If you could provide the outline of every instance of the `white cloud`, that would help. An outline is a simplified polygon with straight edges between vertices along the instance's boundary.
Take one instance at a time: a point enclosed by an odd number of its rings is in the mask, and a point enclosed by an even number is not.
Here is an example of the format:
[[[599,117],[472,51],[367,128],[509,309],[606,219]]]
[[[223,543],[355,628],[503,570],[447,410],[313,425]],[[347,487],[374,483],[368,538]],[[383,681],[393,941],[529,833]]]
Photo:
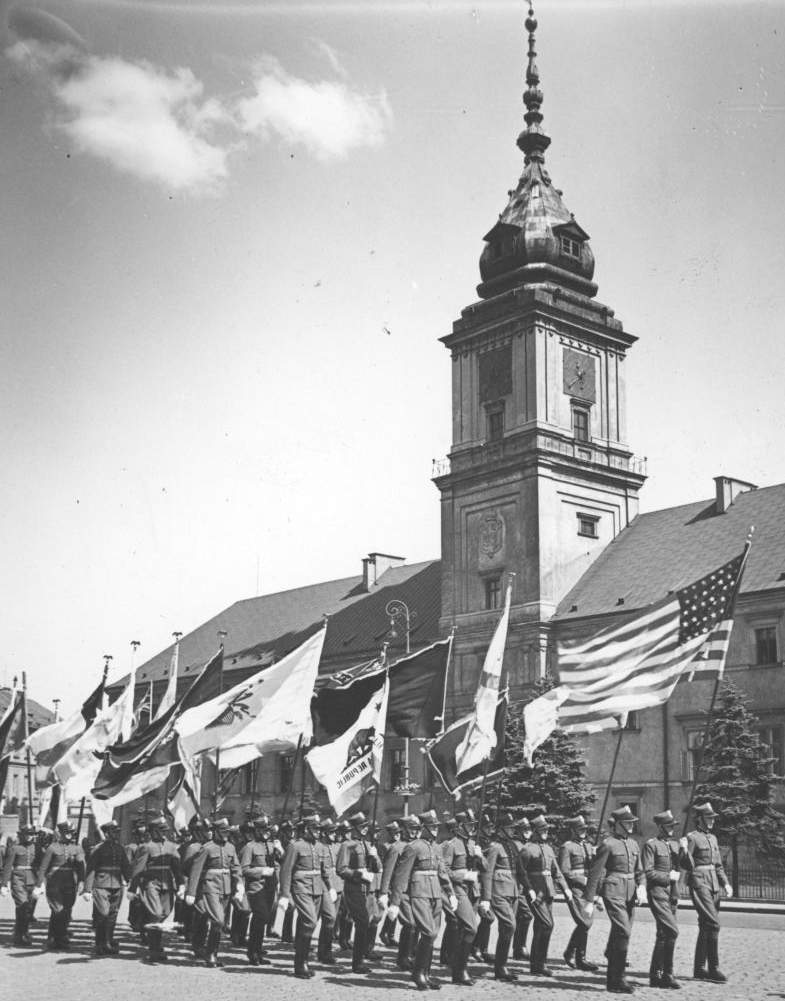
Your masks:
[[[343,81],[324,81],[312,82],[290,75],[275,60],[265,60],[258,65],[253,83],[255,94],[238,102],[237,111],[240,125],[244,132],[267,139],[275,134],[288,143],[304,145],[319,160],[345,157],[351,150],[361,147],[377,147],[384,142],[392,120],[391,108],[384,91],[375,96],[364,95],[353,90]]]

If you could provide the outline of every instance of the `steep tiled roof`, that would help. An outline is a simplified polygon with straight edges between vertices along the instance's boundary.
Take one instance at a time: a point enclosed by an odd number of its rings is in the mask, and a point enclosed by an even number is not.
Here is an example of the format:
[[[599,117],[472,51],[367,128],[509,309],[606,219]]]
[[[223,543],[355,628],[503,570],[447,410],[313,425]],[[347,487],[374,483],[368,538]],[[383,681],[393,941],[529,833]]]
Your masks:
[[[255,668],[278,660],[301,643],[320,626],[324,613],[330,616],[323,660],[381,649],[380,635],[390,626],[383,609],[391,598],[403,599],[418,616],[412,625],[412,645],[424,645],[436,637],[440,607],[440,583],[439,562],[429,562],[389,568],[367,592],[360,575],[238,601],[184,636],[180,642],[180,677],[191,678],[216,651],[219,630],[227,632],[225,666],[228,671]],[[162,680],[167,675],[173,649],[171,645],[137,668],[137,683]]]
[[[611,542],[559,605],[555,618],[560,620],[640,608],[703,576],[741,551],[749,528],[755,527],[752,546],[742,582],[742,593],[756,592],[785,587],[785,483],[742,493],[724,513],[717,513],[714,500],[697,502],[640,515]]]
[[[27,702],[27,709],[28,713],[30,730],[32,731],[50,723],[54,721],[54,713],[34,700],[28,697]],[[11,696],[11,689],[3,686],[0,690],[0,718],[4,714],[9,704]]]

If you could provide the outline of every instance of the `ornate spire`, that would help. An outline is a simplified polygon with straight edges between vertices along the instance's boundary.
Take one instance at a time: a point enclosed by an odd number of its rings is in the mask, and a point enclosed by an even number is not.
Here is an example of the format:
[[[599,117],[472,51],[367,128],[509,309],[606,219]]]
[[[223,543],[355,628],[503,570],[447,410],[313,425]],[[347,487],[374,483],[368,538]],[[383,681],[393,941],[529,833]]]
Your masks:
[[[525,26],[528,32],[528,63],[526,75],[527,88],[522,98],[527,109],[524,118],[528,127],[518,136],[517,145],[525,153],[525,164],[531,161],[544,162],[544,153],[552,140],[540,129],[543,118],[540,109],[543,99],[543,94],[539,87],[540,79],[536,63],[535,34],[538,23],[534,15],[533,8],[530,4]]]

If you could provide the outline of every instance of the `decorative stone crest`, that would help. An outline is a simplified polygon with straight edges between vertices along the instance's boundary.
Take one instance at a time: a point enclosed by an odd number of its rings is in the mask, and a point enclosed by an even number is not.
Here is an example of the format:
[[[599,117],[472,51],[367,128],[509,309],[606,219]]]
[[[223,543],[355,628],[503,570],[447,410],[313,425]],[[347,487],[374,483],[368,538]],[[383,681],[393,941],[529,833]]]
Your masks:
[[[481,524],[479,545],[481,557],[487,560],[493,559],[501,550],[504,544],[505,524],[501,516],[496,511],[491,511],[484,516]]]

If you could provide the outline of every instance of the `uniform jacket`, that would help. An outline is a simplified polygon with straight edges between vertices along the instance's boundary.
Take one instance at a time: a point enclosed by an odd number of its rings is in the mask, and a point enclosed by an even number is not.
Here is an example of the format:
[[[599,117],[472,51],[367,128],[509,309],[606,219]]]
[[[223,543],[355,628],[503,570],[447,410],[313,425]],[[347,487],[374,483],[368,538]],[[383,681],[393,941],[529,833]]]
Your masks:
[[[610,835],[599,848],[591,867],[586,889],[586,896],[589,901],[594,901],[599,888],[604,897],[628,901],[632,899],[636,886],[642,882],[644,878],[639,846],[633,838],[621,838]]]
[[[273,844],[272,840],[252,840],[244,845],[240,854],[240,864],[245,882],[247,894],[258,893],[265,889],[274,889],[276,874],[276,865],[280,862],[281,856],[279,851]],[[264,869],[273,871],[267,874],[262,873]]]
[[[37,847],[33,841],[29,844],[13,843],[7,845],[2,872],[0,879],[0,885],[8,885],[13,875],[14,881],[28,887],[34,886],[36,879],[36,863]]]
[[[719,891],[720,882],[724,885],[729,883],[722,861],[717,838],[713,833],[695,830],[687,834],[688,847],[682,861],[688,873],[689,886],[708,885],[715,892]]]
[[[442,889],[448,894],[453,894],[453,887],[439,844],[418,838],[407,844],[393,873],[391,887],[391,903],[399,905],[402,894],[407,893],[411,900],[418,899],[441,900]]]
[[[533,890],[540,900],[552,901],[555,896],[555,884],[559,885],[563,891],[568,888],[568,884],[558,865],[554,848],[549,842],[529,841],[523,845],[518,857],[518,871],[520,882],[527,892]]]
[[[120,843],[107,840],[96,845],[90,854],[87,863],[87,872],[84,888],[85,892],[91,892],[94,886],[101,889],[121,889],[125,883],[130,881],[131,867],[124,848]]]
[[[478,870],[484,867],[484,862],[478,866],[478,859],[474,852],[475,842],[471,839],[465,839],[455,834],[455,836],[441,843],[442,856],[453,884],[464,887],[468,891],[472,892],[479,889]]]
[[[670,872],[679,869],[681,865],[681,852],[678,840],[671,838],[667,839],[657,836],[645,842],[642,852],[642,863],[646,878],[647,887],[651,889],[656,887],[671,889]]]
[[[402,855],[409,843],[404,841],[399,841],[389,845],[384,857],[380,887],[381,894],[389,894],[394,871]]]
[[[204,844],[194,859],[189,872],[186,895],[196,896],[208,888],[217,895],[228,897],[236,889],[242,878],[242,873],[235,845],[228,841],[223,844],[211,841]]]
[[[318,842],[312,843],[304,839],[295,839],[289,843],[284,856],[280,873],[280,896],[290,898],[292,893],[307,895],[321,896],[325,887],[330,888],[330,870],[323,850],[326,846]]]
[[[513,898],[517,896],[517,877],[512,867],[513,863],[507,845],[501,841],[492,838],[489,844],[485,857],[485,868],[480,877],[480,887],[482,900],[490,901],[493,895]]]
[[[39,884],[45,882],[54,884],[73,881],[75,885],[83,882],[85,875],[85,860],[81,845],[56,841],[49,846],[43,856],[38,873]]]
[[[586,887],[591,864],[595,856],[595,848],[586,840],[581,841],[567,840],[560,848],[558,854],[558,863],[560,869],[571,889],[577,889],[582,890]]]
[[[361,873],[363,869],[367,870],[371,873],[378,873],[381,869],[378,855],[370,855],[368,851],[368,842],[362,839],[348,839],[341,844],[337,859],[336,866],[337,873],[344,880],[345,888],[348,883],[354,888],[372,889],[373,884],[368,883],[361,879]]]
[[[182,873],[182,867],[177,845],[167,839],[161,842],[151,841],[143,843],[137,851],[132,864],[131,881],[131,889],[135,888],[140,882],[146,883],[154,880],[165,884],[171,889],[183,882]]]

